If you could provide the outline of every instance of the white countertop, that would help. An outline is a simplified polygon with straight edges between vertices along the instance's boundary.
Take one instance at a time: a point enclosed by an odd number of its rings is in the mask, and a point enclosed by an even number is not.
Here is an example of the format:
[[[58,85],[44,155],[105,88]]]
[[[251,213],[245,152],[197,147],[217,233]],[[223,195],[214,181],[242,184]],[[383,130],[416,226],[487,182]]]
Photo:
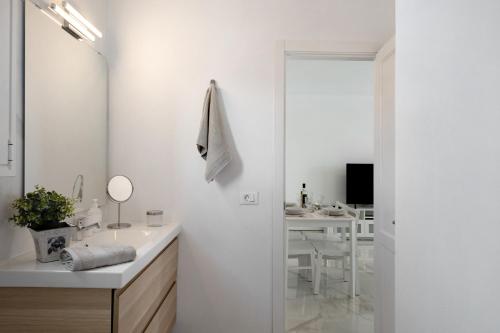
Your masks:
[[[34,251],[0,262],[0,287],[46,287],[69,288],[101,288],[118,289],[123,287],[146,266],[180,233],[181,227],[178,223],[170,223],[160,227],[148,227],[143,224],[137,224],[128,229],[116,230],[110,230],[106,229],[82,241],[90,245],[111,244],[115,243],[131,245],[135,247],[137,252],[137,258],[132,262],[85,271],[75,272],[68,271],[59,261],[44,263],[36,261]]]

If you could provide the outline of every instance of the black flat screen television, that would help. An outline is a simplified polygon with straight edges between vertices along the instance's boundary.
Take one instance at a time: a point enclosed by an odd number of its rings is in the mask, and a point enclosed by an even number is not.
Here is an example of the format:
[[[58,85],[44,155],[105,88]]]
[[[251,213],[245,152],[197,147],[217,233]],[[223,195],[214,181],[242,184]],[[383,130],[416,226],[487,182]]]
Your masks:
[[[349,204],[373,205],[373,191],[374,187],[373,172],[373,164],[358,164],[348,163],[346,166],[346,203]]]

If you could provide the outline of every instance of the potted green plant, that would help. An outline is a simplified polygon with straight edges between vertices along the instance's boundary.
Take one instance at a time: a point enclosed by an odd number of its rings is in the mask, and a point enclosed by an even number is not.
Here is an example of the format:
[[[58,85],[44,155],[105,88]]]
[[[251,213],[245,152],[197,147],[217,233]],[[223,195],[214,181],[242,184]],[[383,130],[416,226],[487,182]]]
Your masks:
[[[15,225],[29,228],[34,241],[37,260],[41,262],[48,262],[58,260],[61,250],[69,244],[73,230],[64,220],[74,215],[74,201],[54,191],[48,191],[43,187],[37,185],[34,191],[26,194],[25,196],[14,201],[11,205],[15,211],[14,215],[10,219]]]

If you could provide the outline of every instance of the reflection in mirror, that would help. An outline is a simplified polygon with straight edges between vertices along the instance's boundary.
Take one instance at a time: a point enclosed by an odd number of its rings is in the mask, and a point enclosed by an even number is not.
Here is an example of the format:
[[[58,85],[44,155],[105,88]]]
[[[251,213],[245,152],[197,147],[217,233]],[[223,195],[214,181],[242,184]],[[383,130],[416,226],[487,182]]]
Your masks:
[[[62,29],[27,0],[25,16],[25,177],[25,191],[29,192],[38,184],[75,199],[80,209],[87,209],[94,198],[102,202],[106,200],[108,116],[107,111],[107,68],[105,58],[84,42],[78,41]]]
[[[118,222],[113,224],[108,225],[108,228],[113,229],[118,229],[127,228],[132,225],[128,223],[121,223],[121,203],[128,201],[132,195],[134,190],[133,185],[131,181],[128,177],[122,175],[118,175],[111,178],[108,183],[107,190],[109,197],[114,201],[118,203]]]
[[[83,175],[79,174],[81,175],[77,175],[73,186],[72,197],[77,203],[81,203],[83,199],[84,181]]]

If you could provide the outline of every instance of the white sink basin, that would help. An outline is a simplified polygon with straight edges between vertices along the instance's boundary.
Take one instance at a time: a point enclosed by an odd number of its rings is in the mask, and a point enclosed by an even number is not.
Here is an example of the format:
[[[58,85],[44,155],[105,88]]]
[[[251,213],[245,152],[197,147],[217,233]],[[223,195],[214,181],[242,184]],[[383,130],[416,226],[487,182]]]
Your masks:
[[[116,230],[105,229],[79,242],[73,242],[71,246],[114,245],[112,244],[130,245],[136,248],[137,258],[132,262],[85,271],[77,272],[68,271],[59,261],[47,263],[40,263],[36,261],[34,251],[21,255],[0,263],[0,287],[48,287],[71,288],[101,288],[118,289],[123,287],[161,252],[179,233],[181,228],[178,223],[171,223],[164,226],[155,228],[140,224],[128,229]]]
[[[162,234],[162,227],[156,228],[147,227],[142,225],[128,229],[114,230],[108,229],[104,229],[81,241],[72,243],[72,245],[87,245],[91,246],[114,245],[129,245],[135,247],[137,251],[144,246],[152,242]]]

